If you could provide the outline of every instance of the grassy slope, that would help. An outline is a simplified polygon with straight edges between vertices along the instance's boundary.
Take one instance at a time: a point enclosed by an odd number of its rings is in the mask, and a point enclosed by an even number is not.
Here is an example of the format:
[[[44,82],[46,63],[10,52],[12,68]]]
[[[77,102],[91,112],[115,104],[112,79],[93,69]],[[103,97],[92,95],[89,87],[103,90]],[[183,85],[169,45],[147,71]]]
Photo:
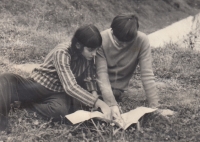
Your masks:
[[[148,34],[156,30],[164,27],[178,20],[197,13],[199,11],[193,7],[195,6],[190,6],[192,4],[190,0],[147,0],[143,1],[137,0],[128,0],[120,1],[110,0],[106,1],[90,0],[75,1],[71,0],[22,0],[11,0],[5,1],[0,1],[0,42],[2,43],[0,46],[1,54],[5,55],[13,61],[20,62],[23,60],[37,62],[41,60],[49,51],[50,49],[54,48],[57,43],[71,38],[72,33],[76,30],[78,26],[88,23],[93,23],[101,30],[109,28],[111,21],[117,14],[125,12],[134,12],[139,16],[140,24],[140,30]],[[193,0],[199,5],[200,0]],[[189,5],[186,2],[190,2]]]
[[[0,48],[2,55],[14,62],[41,62],[43,58],[49,50],[53,48],[57,43],[69,38],[70,36],[78,26],[89,22],[94,23],[102,30],[109,27],[112,18],[117,14],[123,12],[136,12],[140,17],[140,29],[145,32],[149,33],[167,25],[177,20],[181,19],[197,12],[193,7],[200,7],[199,0],[147,0],[143,1],[135,0],[122,2],[113,0],[104,1],[90,0],[77,1],[67,0],[59,0],[55,1],[51,0],[11,0],[7,1],[0,1],[0,39],[1,43]],[[102,134],[107,141],[121,141],[125,139],[128,141],[154,141],[199,141],[200,137],[199,133],[200,127],[197,125],[200,119],[198,114],[199,110],[199,106],[200,82],[200,55],[192,51],[180,49],[175,45],[169,45],[165,48],[152,50],[154,60],[153,62],[154,72],[156,76],[156,81],[161,81],[165,83],[159,90],[159,94],[161,98],[161,107],[166,108],[170,108],[178,113],[173,117],[168,119],[157,116],[156,117],[151,115],[143,120],[143,133],[134,130],[135,126],[130,127],[125,134],[121,131],[117,132],[114,137],[112,132],[118,128],[94,121]],[[33,113],[27,113],[27,111],[22,109],[10,114],[9,130],[7,134],[0,134],[0,140],[11,141],[69,141],[79,141],[83,140],[87,141],[102,141],[101,137],[97,132],[97,130],[90,121],[77,127],[73,127],[69,125],[62,125],[42,119]],[[136,72],[130,85],[129,90],[123,99],[122,108],[125,112],[129,110],[145,103],[145,98],[140,79],[140,77]],[[0,72],[13,72],[21,74],[23,76],[27,76],[27,74],[14,70],[11,66],[0,59]],[[184,2],[187,1],[192,7],[191,7]],[[134,93],[134,97],[129,95]]]
[[[165,48],[152,49],[153,57],[153,62],[154,72],[156,76],[156,82],[160,81],[164,83],[164,86],[158,87],[158,93],[160,97],[161,108],[168,108],[176,112],[174,116],[169,118],[165,118],[154,115],[149,115],[144,117],[142,125],[142,132],[136,131],[134,125],[127,129],[125,134],[124,131],[117,131],[117,127],[113,127],[100,121],[95,121],[96,125],[100,132],[107,141],[118,141],[120,142],[124,140],[132,142],[137,141],[145,142],[146,141],[151,142],[172,141],[170,142],[194,141],[198,142],[200,139],[200,126],[198,124],[200,119],[199,115],[200,75],[200,55],[191,50],[185,49],[180,49],[175,45],[169,45]],[[5,133],[0,136],[0,140],[13,141],[57,141],[63,141],[67,140],[72,141],[79,141],[83,140],[88,141],[102,141],[102,138],[99,134],[91,121],[88,121],[80,125],[76,125],[77,127],[69,125],[65,125],[63,120],[60,124],[49,121],[51,120],[44,119],[32,112],[28,112],[24,109],[16,110],[16,112],[10,112],[9,123],[9,130],[7,134]],[[138,106],[145,105],[145,97],[138,71],[134,75],[128,91],[122,99],[122,103],[120,103],[124,112],[125,112]],[[1,64],[0,72],[13,72],[12,68],[7,65]],[[115,129],[117,133],[114,135]],[[24,75],[24,74],[19,72],[19,74]]]

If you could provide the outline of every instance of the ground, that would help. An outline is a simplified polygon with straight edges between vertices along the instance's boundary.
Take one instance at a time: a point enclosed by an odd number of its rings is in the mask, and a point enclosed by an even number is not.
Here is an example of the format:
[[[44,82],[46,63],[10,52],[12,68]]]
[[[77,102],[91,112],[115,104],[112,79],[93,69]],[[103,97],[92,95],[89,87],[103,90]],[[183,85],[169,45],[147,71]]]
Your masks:
[[[0,134],[0,141],[58,141],[105,141],[156,142],[168,141],[173,142],[196,141],[200,141],[200,126],[197,125],[200,120],[199,112],[200,78],[200,54],[190,48],[182,49],[176,44],[169,43],[163,48],[152,49],[153,67],[160,99],[161,108],[170,109],[177,113],[171,117],[163,117],[153,114],[146,115],[141,121],[142,127],[142,131],[137,131],[135,125],[133,125],[125,131],[112,126],[108,123],[96,120],[87,122],[73,126],[67,120],[63,119],[59,122],[54,122],[50,119],[43,118],[33,111],[22,108],[11,110],[9,117],[9,126],[7,131]],[[0,73],[11,72],[17,73],[25,77],[30,74],[14,69],[13,64],[32,63],[41,63],[47,53],[58,43],[65,40],[69,40],[71,35],[78,26],[89,22],[97,25],[100,30],[108,28],[113,17],[117,14],[123,12],[134,12],[139,16],[140,24],[140,30],[148,34],[152,32],[190,15],[194,15],[198,13],[200,6],[200,0],[144,0],[146,1],[134,0],[117,1],[111,0],[106,1],[88,0],[81,1],[65,0],[59,0],[55,1],[51,0],[10,0],[6,1],[0,1],[0,40],[2,44],[0,46],[1,54],[0,67]],[[120,104],[124,112],[139,106],[145,106],[145,97],[141,82],[138,68],[134,74],[129,86],[129,90],[124,95]]]

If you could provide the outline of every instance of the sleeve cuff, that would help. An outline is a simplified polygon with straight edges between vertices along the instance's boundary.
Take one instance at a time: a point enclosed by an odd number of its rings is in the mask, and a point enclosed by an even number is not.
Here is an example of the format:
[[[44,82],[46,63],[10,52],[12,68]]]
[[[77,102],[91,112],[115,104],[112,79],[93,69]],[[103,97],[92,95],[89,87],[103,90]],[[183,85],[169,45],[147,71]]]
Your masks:
[[[96,101],[95,99],[94,103],[92,107],[94,108],[96,103],[99,98],[99,96],[97,96]]]

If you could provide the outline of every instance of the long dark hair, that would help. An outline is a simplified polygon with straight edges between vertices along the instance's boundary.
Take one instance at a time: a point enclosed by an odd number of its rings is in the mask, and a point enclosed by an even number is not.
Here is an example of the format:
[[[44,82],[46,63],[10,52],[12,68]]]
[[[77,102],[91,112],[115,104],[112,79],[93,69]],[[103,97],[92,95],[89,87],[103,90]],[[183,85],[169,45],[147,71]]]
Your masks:
[[[121,41],[126,42],[130,41],[137,36],[137,32],[139,28],[138,17],[136,15],[132,14],[121,14],[117,16],[113,19],[111,26],[112,30],[113,30],[113,34],[117,37],[117,39]]]
[[[100,33],[98,29],[94,25],[90,24],[89,25],[85,25],[78,28],[75,33],[72,39],[71,43],[71,47],[73,54],[81,54],[83,50],[84,46],[95,49],[96,48],[100,47],[102,44],[102,38]],[[81,49],[77,49],[76,46],[77,41],[81,46]]]

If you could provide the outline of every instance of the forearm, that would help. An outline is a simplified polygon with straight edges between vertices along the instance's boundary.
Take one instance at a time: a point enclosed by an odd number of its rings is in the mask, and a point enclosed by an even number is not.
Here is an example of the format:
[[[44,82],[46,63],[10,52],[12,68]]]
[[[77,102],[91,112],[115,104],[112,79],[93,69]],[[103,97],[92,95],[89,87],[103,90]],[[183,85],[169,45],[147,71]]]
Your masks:
[[[90,93],[78,85],[74,76],[70,68],[70,59],[67,54],[63,51],[58,51],[55,53],[54,60],[54,64],[56,68],[59,78],[66,93],[74,98],[75,98],[81,102],[88,106],[93,107],[96,102],[98,98],[98,96]]]
[[[96,62],[97,78],[97,82],[99,86],[100,90],[102,94],[102,96],[105,102],[110,106],[117,105],[117,103],[113,94],[110,82],[108,73],[107,64],[103,51],[103,49],[100,49],[97,53]]]
[[[145,92],[147,97],[148,103],[150,107],[156,107],[158,106],[158,102],[159,98],[157,93],[157,89],[156,87],[154,73],[153,75],[152,62],[151,49],[147,38],[143,43],[142,46],[139,57],[139,62],[141,73],[141,77]]]
[[[147,97],[148,105],[151,107],[156,107],[160,104],[158,102],[159,100],[158,94],[157,91],[156,84],[154,80],[154,76],[152,72],[148,71],[150,72],[144,72],[140,74],[142,74],[141,76],[145,92]]]
[[[103,99],[106,103],[107,104],[110,106],[118,105],[117,104],[117,102],[116,101],[113,93],[112,90],[109,79],[108,80],[108,76],[107,74],[99,73],[98,75],[98,79],[97,81],[102,95]]]

